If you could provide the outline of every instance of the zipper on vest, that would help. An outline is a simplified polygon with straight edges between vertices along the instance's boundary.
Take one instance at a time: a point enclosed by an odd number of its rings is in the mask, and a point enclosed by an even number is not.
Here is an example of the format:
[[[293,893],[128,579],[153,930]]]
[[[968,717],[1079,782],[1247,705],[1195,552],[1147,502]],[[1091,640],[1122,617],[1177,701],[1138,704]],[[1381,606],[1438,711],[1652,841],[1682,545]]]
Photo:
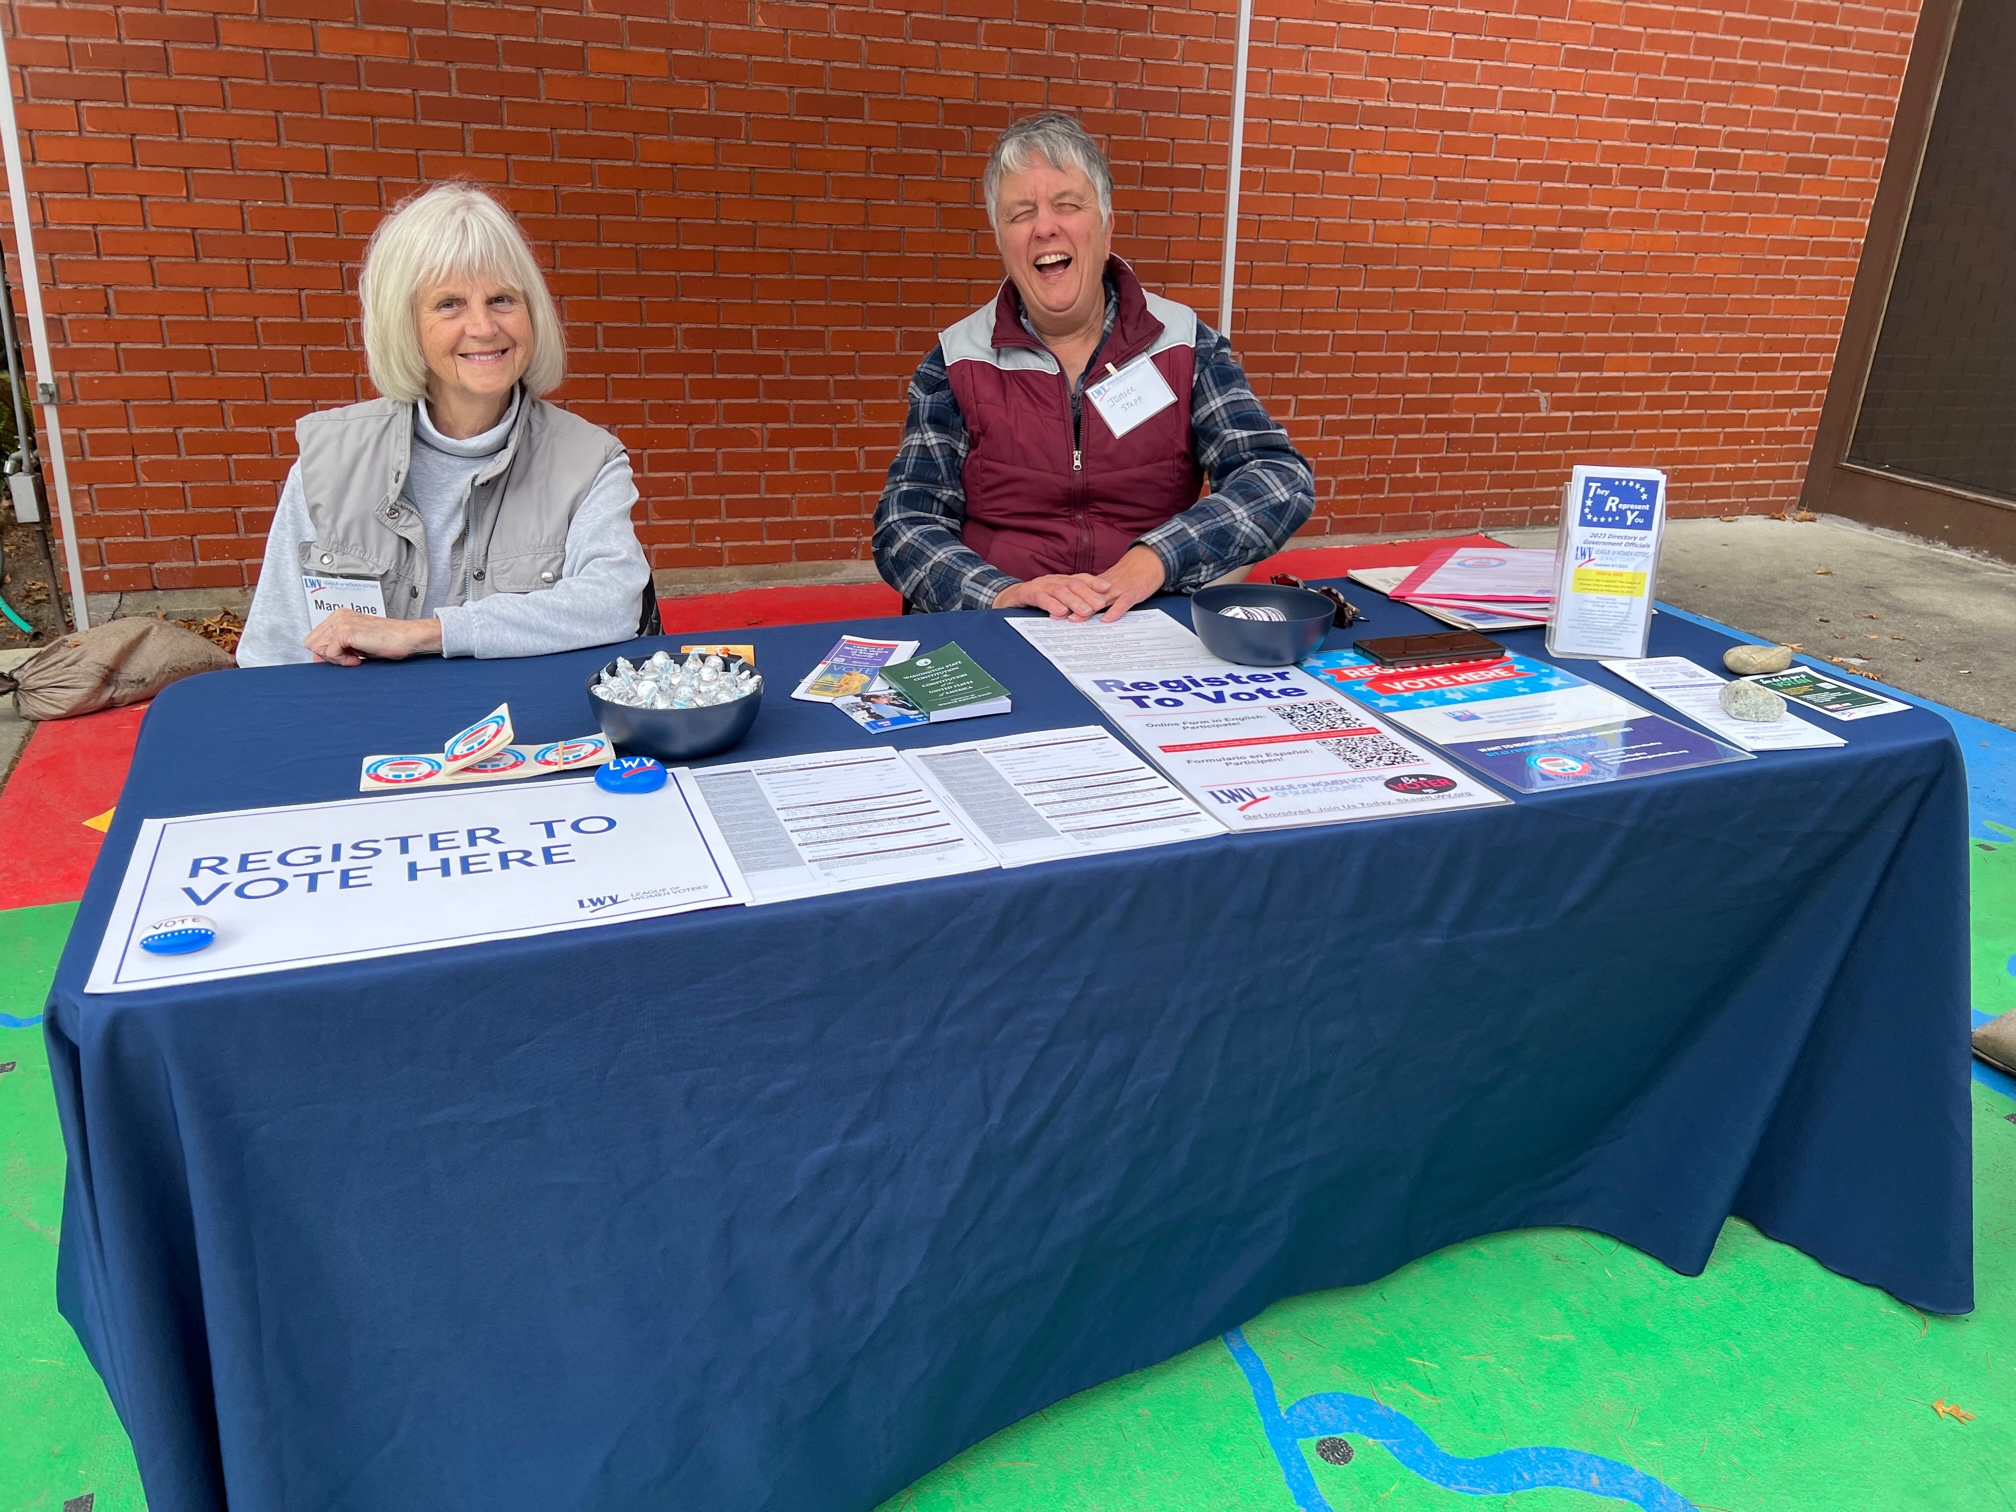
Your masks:
[[[1082,472],[1082,453],[1079,449],[1074,449],[1073,454],[1073,467],[1074,473]]]

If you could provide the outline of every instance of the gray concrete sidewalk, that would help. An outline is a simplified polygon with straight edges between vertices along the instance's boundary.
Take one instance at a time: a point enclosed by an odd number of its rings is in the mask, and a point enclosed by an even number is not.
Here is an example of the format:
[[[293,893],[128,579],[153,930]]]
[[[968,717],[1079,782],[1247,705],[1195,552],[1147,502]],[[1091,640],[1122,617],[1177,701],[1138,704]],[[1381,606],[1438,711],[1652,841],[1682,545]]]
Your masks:
[[[1659,600],[1769,640],[1799,645],[1805,653],[2004,726],[2016,728],[2016,569],[1830,517],[1809,523],[1756,517],[1669,521],[1664,539],[1657,590]],[[1510,545],[1552,546],[1552,528],[1493,532]]]
[[[16,713],[12,694],[0,695],[0,785],[4,785],[34,726]],[[0,672],[9,672],[33,655],[36,647],[0,652]]]

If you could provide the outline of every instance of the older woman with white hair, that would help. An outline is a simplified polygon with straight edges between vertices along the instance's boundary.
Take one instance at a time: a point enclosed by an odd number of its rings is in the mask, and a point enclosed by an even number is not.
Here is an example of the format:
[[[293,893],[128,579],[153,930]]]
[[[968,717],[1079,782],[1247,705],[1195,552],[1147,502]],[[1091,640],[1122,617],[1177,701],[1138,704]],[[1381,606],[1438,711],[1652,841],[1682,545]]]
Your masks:
[[[488,658],[544,654],[634,638],[653,620],[649,568],[630,521],[637,493],[625,447],[615,436],[544,401],[565,373],[564,339],[554,303],[521,229],[495,201],[475,186],[446,183],[409,198],[380,224],[367,250],[360,288],[369,374],[382,398],[306,416],[295,426],[300,455],[283,488],[237,660],[247,667],[316,660],[344,665],[425,653]]]
[[[913,377],[907,425],[875,516],[873,550],[882,573],[912,609],[1029,608],[1080,621],[1099,613],[1110,621],[1158,591],[1185,592],[1246,568],[1279,549],[1314,509],[1311,469],[1257,400],[1227,342],[1184,306],[1144,290],[1128,263],[1112,255],[1112,181],[1106,154],[1075,119],[1051,112],[1017,121],[996,141],[981,186],[1007,275],[994,299],[944,331]]]

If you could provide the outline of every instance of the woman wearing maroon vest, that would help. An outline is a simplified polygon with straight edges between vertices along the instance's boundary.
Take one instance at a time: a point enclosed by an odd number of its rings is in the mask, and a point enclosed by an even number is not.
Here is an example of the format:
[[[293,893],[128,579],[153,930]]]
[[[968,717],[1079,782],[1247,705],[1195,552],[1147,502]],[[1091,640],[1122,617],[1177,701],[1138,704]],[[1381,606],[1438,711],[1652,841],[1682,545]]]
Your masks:
[[[874,551],[882,575],[918,610],[1030,607],[1075,620],[1117,616],[1157,592],[1190,590],[1275,553],[1313,510],[1313,479],[1307,464],[1259,404],[1225,341],[1187,308],[1145,291],[1126,263],[1110,254],[1111,179],[1105,155],[1074,119],[1052,113],[1021,120],[1004,133],[988,160],[983,187],[1007,274],[997,299],[946,330],[913,379],[906,429],[875,516]]]

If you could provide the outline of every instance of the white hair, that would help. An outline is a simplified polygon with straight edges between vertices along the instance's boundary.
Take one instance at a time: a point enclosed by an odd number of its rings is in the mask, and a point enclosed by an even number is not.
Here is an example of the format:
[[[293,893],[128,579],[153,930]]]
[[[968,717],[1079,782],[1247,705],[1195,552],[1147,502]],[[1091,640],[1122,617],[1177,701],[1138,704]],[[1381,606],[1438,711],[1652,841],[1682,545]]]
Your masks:
[[[535,397],[558,386],[565,373],[565,340],[557,309],[525,236],[513,218],[486,192],[469,183],[450,182],[410,195],[379,224],[368,245],[360,285],[367,362],[372,383],[384,396],[413,403],[425,395],[429,374],[418,333],[418,300],[428,285],[466,277],[492,278],[519,294],[530,317],[534,349],[522,382]]]
[[[1075,168],[1085,174],[1094,189],[1102,223],[1111,223],[1112,179],[1108,159],[1098,144],[1074,117],[1061,112],[1048,112],[1019,120],[1005,130],[992,149],[983,174],[983,190],[990,222],[999,233],[999,192],[1005,175],[1024,171],[1037,158],[1060,170]]]

